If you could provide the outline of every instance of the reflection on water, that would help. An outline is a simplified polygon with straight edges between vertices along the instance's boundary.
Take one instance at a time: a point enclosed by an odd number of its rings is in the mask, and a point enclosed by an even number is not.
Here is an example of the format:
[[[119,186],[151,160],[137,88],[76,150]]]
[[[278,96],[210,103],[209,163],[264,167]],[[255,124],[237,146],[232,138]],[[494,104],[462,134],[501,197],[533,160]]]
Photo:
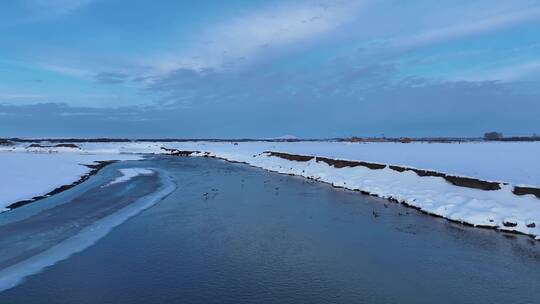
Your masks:
[[[137,198],[155,194],[160,184],[158,178],[142,177],[109,192],[81,191],[78,204],[66,203],[34,215],[31,229],[17,222],[0,226],[0,246],[14,249],[0,252],[0,278],[9,265],[22,265],[42,255],[67,258],[38,274],[30,276],[20,285],[0,293],[0,303],[60,303],[307,303],[536,303],[538,299],[534,292],[540,287],[540,249],[538,243],[525,237],[466,227],[424,215],[397,204],[293,177],[273,174],[246,166],[211,159],[162,157],[145,161],[144,166],[162,170],[161,176],[171,176],[178,189],[154,206],[139,214],[141,203]],[[107,219],[111,219],[102,234],[117,226],[92,246],[92,227]],[[141,166],[140,162],[113,165],[95,177],[101,184],[111,179],[111,172],[122,166]],[[70,245],[72,238],[86,234],[83,242]],[[53,225],[57,232],[41,235],[35,230],[46,231]],[[80,225],[74,228],[61,225],[62,221]],[[51,260],[41,259],[41,266],[52,264]],[[22,251],[29,255],[23,258],[16,254]],[[72,237],[59,240],[57,235]],[[128,215],[138,214],[125,222]],[[68,251],[77,253],[68,258]]]

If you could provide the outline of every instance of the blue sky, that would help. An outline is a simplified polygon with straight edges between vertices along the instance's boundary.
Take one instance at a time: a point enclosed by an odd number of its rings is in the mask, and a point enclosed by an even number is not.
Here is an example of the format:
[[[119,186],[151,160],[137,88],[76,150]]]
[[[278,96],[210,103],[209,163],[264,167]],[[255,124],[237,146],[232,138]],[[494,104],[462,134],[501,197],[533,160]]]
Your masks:
[[[441,1],[357,0],[260,0],[203,1],[81,0],[4,0],[0,5],[0,136],[227,137],[269,137],[291,134],[303,137],[366,136],[475,136],[489,130],[498,130],[508,134],[540,134],[540,1],[464,0]]]

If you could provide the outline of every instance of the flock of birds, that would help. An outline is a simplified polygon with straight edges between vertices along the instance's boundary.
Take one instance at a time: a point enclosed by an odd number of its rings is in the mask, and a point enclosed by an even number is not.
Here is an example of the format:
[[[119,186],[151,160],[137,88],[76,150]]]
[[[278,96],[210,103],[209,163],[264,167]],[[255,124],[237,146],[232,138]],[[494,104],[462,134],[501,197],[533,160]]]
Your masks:
[[[219,190],[215,188],[211,188],[209,191],[202,193],[202,197],[205,201],[213,199],[218,195],[219,191]],[[374,209],[373,208],[372,213],[372,214],[374,218],[378,218],[382,215],[381,214],[380,212]],[[317,182],[313,180],[312,180],[305,180],[301,182],[304,184],[312,184]],[[280,195],[279,194],[280,187],[274,187],[273,189],[276,196]],[[399,212],[398,213],[399,216],[405,216],[410,214],[407,210],[405,213]],[[242,178],[241,181],[240,185],[243,190],[244,187],[245,179]],[[264,180],[262,185],[268,185],[271,181],[269,180]],[[389,204],[385,203],[383,204],[384,208],[389,208]],[[284,180],[280,178],[279,181],[281,182]],[[344,190],[347,191],[349,190]]]

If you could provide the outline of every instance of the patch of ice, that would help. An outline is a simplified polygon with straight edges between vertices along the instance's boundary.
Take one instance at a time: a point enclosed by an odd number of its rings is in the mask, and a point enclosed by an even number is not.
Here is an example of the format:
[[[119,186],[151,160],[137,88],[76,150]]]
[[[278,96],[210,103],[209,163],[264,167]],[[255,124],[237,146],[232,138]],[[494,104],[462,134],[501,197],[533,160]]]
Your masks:
[[[121,175],[105,185],[104,187],[107,187],[112,185],[115,184],[126,182],[137,176],[142,175],[150,175],[154,174],[154,171],[149,169],[143,168],[125,168],[123,169],[118,169],[121,174]]]
[[[72,255],[82,251],[96,243],[100,239],[107,235],[114,227],[118,226],[130,218],[151,207],[175,190],[175,184],[167,178],[163,178],[164,185],[157,191],[147,196],[137,199],[136,201],[112,214],[98,220],[89,226],[83,229],[77,234],[42,252],[16,264],[0,270],[0,292],[14,287],[21,283],[27,277],[39,273],[45,268],[68,258]]]

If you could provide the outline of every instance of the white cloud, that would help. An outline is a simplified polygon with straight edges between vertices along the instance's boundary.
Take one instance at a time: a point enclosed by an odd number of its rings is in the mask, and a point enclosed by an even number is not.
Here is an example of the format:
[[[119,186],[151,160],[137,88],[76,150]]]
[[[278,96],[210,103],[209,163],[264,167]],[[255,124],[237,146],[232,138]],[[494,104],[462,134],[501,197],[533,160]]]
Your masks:
[[[44,70],[45,70],[74,77],[87,77],[93,75],[91,72],[78,68],[46,63],[47,64],[38,64],[38,67]]]
[[[427,30],[411,35],[397,38],[391,41],[390,46],[396,48],[403,48],[407,49],[420,47],[437,43],[449,41],[487,32],[493,31],[512,26],[533,20],[540,20],[540,7],[533,7],[508,13],[501,13],[497,15],[489,17],[485,17],[474,20],[463,21],[459,23]]]
[[[501,65],[497,67],[492,68],[488,68],[483,71],[475,73],[467,79],[470,80],[478,81],[481,80],[496,80],[509,82],[518,81],[527,81],[529,80],[540,81],[540,60],[534,60],[532,61],[508,65]]]
[[[220,69],[233,65],[238,66],[255,60],[266,54],[274,53],[289,46],[307,43],[330,34],[343,25],[352,21],[357,25],[352,28],[357,32],[351,34],[351,43],[361,42],[363,38],[354,38],[356,33],[369,33],[376,26],[383,24],[394,24],[392,28],[386,27],[386,33],[380,31],[378,35],[391,38],[377,38],[380,43],[367,47],[368,53],[379,54],[381,51],[395,53],[460,39],[507,28],[540,19],[540,6],[530,2],[522,2],[518,5],[506,2],[498,2],[490,6],[488,1],[474,7],[478,14],[463,13],[470,7],[457,5],[449,11],[428,11],[429,17],[426,22],[420,18],[411,21],[408,17],[401,18],[386,11],[364,11],[376,7],[371,0],[329,1],[323,3],[309,0],[278,6],[270,6],[263,10],[247,12],[208,27],[198,34],[198,41],[187,43],[185,48],[173,53],[162,54],[150,61],[149,65],[159,74],[180,68],[200,70],[207,68]],[[362,20],[363,16],[371,15],[366,24]]]
[[[208,27],[199,34],[198,42],[191,43],[188,47],[175,54],[163,55],[151,64],[159,71],[168,71],[182,67],[199,70],[207,68],[220,69],[231,63],[239,63],[254,60],[258,55],[271,50],[280,49],[286,46],[310,41],[324,35],[351,20],[367,0],[335,0],[323,2],[305,1],[279,6],[272,6],[260,11],[253,11],[238,15],[225,21]]]

